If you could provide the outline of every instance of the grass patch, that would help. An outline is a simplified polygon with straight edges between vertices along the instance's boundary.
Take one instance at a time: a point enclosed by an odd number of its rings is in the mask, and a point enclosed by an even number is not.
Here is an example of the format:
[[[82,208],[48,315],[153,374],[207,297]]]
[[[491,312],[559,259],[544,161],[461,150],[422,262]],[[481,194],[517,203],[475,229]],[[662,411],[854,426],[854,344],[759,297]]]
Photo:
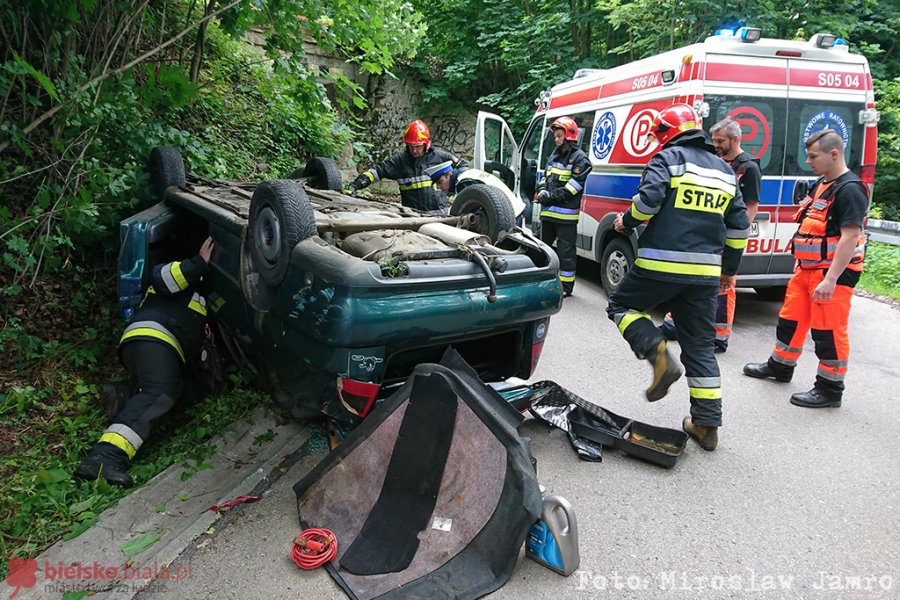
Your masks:
[[[94,524],[99,514],[132,491],[110,486],[105,482],[75,482],[71,474],[107,426],[96,384],[119,377],[125,371],[118,362],[116,347],[124,323],[117,314],[112,261],[103,261],[111,266],[93,271],[74,267],[66,275],[43,278],[28,288],[12,284],[0,288],[0,506],[0,577],[6,577],[10,557],[32,558],[60,539],[72,539]],[[136,457],[130,472],[138,487],[172,464],[184,464],[186,477],[204,468],[204,460],[213,449],[211,440],[230,425],[248,416],[255,407],[269,404],[267,396],[240,388],[240,380],[233,378],[234,390],[187,407],[178,407],[165,417]],[[11,281],[5,274],[0,268],[0,280]]]
[[[4,457],[0,466],[0,502],[3,526],[0,547],[0,577],[4,577],[10,557],[33,557],[60,539],[72,539],[94,524],[99,514],[132,491],[108,485],[105,481],[78,482],[71,479],[71,474],[107,425],[94,386],[78,381],[60,381],[58,387],[13,389],[0,396],[0,421]],[[167,416],[135,458],[130,473],[139,487],[172,464],[183,464],[186,477],[204,468],[204,459],[215,450],[211,440],[233,424],[247,418],[255,407],[266,405],[269,399],[256,392],[238,389],[213,398],[207,398],[188,408],[174,411]],[[56,397],[60,389],[72,389],[75,393]]]
[[[867,244],[865,266],[859,284],[861,288],[876,295],[885,296],[900,302],[900,247],[878,242],[871,241]]]

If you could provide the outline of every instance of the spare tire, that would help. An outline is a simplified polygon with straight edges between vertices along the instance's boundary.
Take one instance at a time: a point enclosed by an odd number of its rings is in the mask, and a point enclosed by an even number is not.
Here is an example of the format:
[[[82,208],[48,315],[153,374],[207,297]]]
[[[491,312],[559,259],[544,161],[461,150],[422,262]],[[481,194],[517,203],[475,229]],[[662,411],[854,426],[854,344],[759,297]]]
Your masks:
[[[309,178],[307,183],[311,188],[316,189],[329,190],[341,192],[343,189],[343,185],[340,171],[336,163],[333,159],[324,157],[313,157],[307,164],[303,171],[302,176]]]
[[[151,187],[156,198],[161,201],[165,199],[166,190],[171,186],[181,187],[185,185],[185,168],[183,160],[177,148],[169,146],[157,146],[152,149],[149,158],[148,171],[149,169]]]
[[[496,242],[500,233],[507,231],[515,227],[515,217],[510,202],[502,191],[484,184],[475,184],[467,187],[457,194],[450,209],[450,215],[455,216],[467,214],[474,214],[476,218],[476,225],[474,230],[481,234],[488,236],[492,242]]]
[[[315,218],[312,207],[304,191],[296,182],[287,180],[270,180],[258,185],[251,199],[249,221],[252,263],[263,281],[270,286],[277,286],[283,281],[288,269],[292,250],[298,242],[316,235]]]

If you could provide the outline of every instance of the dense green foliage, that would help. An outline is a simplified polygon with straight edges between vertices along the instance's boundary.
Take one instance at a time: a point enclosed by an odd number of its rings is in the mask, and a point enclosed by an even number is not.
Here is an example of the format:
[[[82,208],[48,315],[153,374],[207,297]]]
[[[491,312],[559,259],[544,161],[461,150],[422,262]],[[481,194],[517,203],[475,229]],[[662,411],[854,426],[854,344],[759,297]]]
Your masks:
[[[860,282],[861,287],[875,294],[888,297],[896,301],[900,301],[900,246],[894,246],[882,243],[870,241],[867,246],[865,267]]]
[[[378,75],[393,67],[396,58],[412,56],[424,29],[420,18],[403,0],[204,0],[28,0],[0,5],[0,451],[0,505],[0,577],[11,555],[32,556],[67,532],[72,535],[123,494],[104,485],[73,484],[68,476],[104,427],[95,383],[116,376],[116,342],[122,323],[116,312],[114,270],[119,220],[149,200],[144,163],[153,145],[179,146],[191,171],[200,175],[234,178],[284,177],[312,155],[336,155],[351,140],[354,121],[340,111],[367,104],[351,77],[353,69]],[[262,400],[240,390],[199,406],[172,422],[143,449],[131,472],[141,483],[176,460],[201,459],[213,434]],[[303,46],[311,41],[346,58],[352,69],[321,74],[307,65]],[[252,33],[253,46],[242,40]]]
[[[725,3],[708,0],[689,0],[662,2],[655,0],[572,0],[566,4],[546,0],[415,0],[416,7],[425,15],[429,29],[411,68],[424,84],[423,99],[435,106],[471,108],[478,105],[497,111],[519,133],[531,118],[534,100],[543,89],[570,78],[578,67],[608,68],[698,41],[721,27],[759,26],[766,38],[807,39],[814,33],[827,31],[849,40],[851,50],[869,57],[881,117],[875,201],[885,218],[900,219],[900,175],[897,168],[900,113],[897,78],[900,74],[900,50],[895,32],[900,28],[900,14],[894,0],[858,0],[844,4],[818,0],[741,0]]]

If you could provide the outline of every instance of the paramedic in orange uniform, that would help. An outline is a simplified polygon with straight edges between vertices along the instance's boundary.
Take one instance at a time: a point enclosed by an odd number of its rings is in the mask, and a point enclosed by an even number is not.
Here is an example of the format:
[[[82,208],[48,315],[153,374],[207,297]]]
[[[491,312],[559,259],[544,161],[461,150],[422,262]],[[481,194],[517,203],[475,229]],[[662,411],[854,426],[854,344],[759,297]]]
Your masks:
[[[748,363],[744,368],[745,375],[758,378],[772,378],[782,382],[790,381],[808,331],[812,337],[819,362],[814,387],[807,392],[794,393],[789,400],[794,405],[811,408],[837,407],[841,405],[849,357],[848,320],[852,295],[863,268],[865,240],[863,222],[867,214],[868,196],[864,183],[846,166],[843,140],[835,130],[823,130],[810,136],[806,142],[807,162],[818,178],[795,216],[800,225],[793,239],[793,252],[798,264],[788,286],[784,304],[779,313],[774,350],[766,363]]]
[[[710,127],[710,135],[717,154],[731,166],[735,173],[746,208],[750,224],[754,222],[760,201],[761,173],[758,158],[741,148],[741,126],[732,118],[726,118]],[[726,351],[733,326],[736,297],[735,286],[726,282],[721,288],[717,297],[715,327],[716,331],[715,352],[720,353]],[[670,340],[677,340],[677,332],[671,312],[665,316],[661,329],[663,336]]]

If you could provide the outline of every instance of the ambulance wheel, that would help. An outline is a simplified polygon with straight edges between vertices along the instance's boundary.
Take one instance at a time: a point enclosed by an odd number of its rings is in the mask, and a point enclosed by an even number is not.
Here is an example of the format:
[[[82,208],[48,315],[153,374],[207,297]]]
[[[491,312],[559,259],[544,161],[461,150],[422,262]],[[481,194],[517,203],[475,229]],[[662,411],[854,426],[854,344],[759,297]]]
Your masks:
[[[278,286],[283,280],[289,267],[292,250],[297,243],[316,234],[315,218],[312,207],[304,191],[296,182],[287,180],[270,180],[258,185],[251,199],[249,221],[252,265],[264,282],[270,286]]]
[[[469,186],[457,194],[450,209],[450,216],[458,216],[466,214],[475,214],[476,222],[475,231],[490,238],[491,242],[496,242],[500,233],[511,230],[515,225],[515,218],[510,201],[500,190],[485,184],[478,184]]]
[[[632,269],[634,262],[634,254],[629,239],[616,235],[609,242],[604,249],[601,261],[601,283],[609,297],[621,284],[628,272]]]
[[[340,171],[336,163],[333,159],[324,157],[313,157],[307,164],[301,175],[308,178],[308,185],[314,189],[328,190],[341,192],[343,189],[343,185]]]
[[[786,286],[774,286],[770,287],[761,287],[753,288],[761,300],[768,301],[781,301],[784,299],[786,291]]]
[[[184,162],[177,148],[169,146],[159,146],[152,149],[149,158],[149,170],[151,186],[155,197],[160,201],[164,200],[166,191],[170,186],[183,187],[186,181]]]

